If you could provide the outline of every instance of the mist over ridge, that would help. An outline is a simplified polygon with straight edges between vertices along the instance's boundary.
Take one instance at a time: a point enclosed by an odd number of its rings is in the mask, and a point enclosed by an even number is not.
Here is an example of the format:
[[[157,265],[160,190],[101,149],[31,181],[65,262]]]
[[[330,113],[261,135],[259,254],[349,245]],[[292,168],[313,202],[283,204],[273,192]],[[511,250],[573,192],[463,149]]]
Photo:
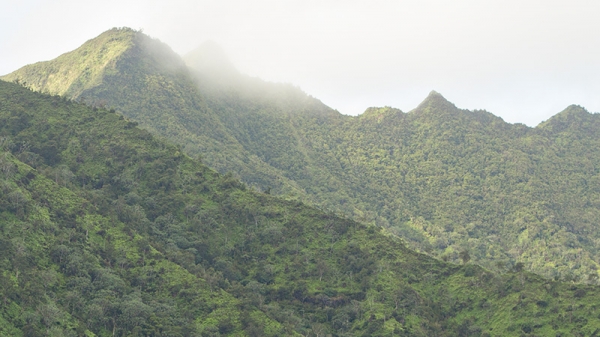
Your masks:
[[[232,79],[240,74],[248,75],[239,70],[225,51],[216,41],[211,40],[207,40],[195,49],[187,53],[183,57],[189,67],[204,74],[204,76],[212,76],[215,81],[217,77]],[[406,111],[410,112],[417,109],[419,105],[426,101],[433,95],[438,95],[451,104],[455,104],[444,98],[443,94],[433,89],[429,89],[429,93],[424,95],[412,106],[408,106]],[[363,110],[356,110],[349,114],[345,111],[341,110],[337,107],[325,102],[332,108],[346,115],[353,116],[358,116],[363,114],[369,109],[378,106],[371,104],[367,104]],[[561,107],[555,111],[549,112],[548,118],[538,121],[536,124],[528,126],[534,127],[552,117],[552,115],[557,113],[572,105],[577,105],[576,101]],[[302,89],[302,86],[298,83],[283,81],[283,83]],[[485,106],[481,106],[474,110],[490,111]],[[523,122],[516,120],[509,121],[509,123],[524,124]],[[260,75],[250,77],[263,80]],[[303,90],[309,95],[314,96],[314,93]],[[390,106],[390,104],[384,104],[380,106]],[[503,118],[495,114],[492,110],[491,113],[501,118]]]
[[[136,33],[140,36],[146,36],[142,39],[146,42],[146,48],[157,48],[156,52],[150,53],[158,61],[164,66],[179,68],[185,63],[189,68],[205,77],[210,77],[213,83],[219,83],[229,85],[236,82],[238,86],[242,77],[246,78],[241,82],[246,82],[246,88],[253,87],[250,82],[270,83],[261,79],[260,76],[250,76],[242,73],[227,54],[222,46],[214,40],[207,40],[182,56],[175,56],[170,46],[159,39],[145,34],[143,29],[136,30],[126,27],[122,27],[113,29]],[[428,95],[423,95],[413,106],[409,106],[406,111],[411,111],[416,109],[431,93]],[[270,82],[274,84],[281,83],[291,87],[301,89],[298,83],[285,81],[283,82]],[[351,115],[357,116],[362,114],[371,107],[377,106],[369,103],[365,108]],[[61,93],[61,90],[49,89],[44,89],[51,93]],[[40,84],[30,84],[28,85],[35,89],[41,88]],[[345,115],[345,111],[341,111],[337,107],[329,105],[334,109]],[[303,91],[307,94],[313,97],[314,93]],[[384,104],[380,106],[391,106],[388,104]],[[3,78],[11,79],[8,75]],[[486,111],[485,106],[481,107]],[[69,75],[73,76],[72,71]],[[538,123],[545,122],[543,120]],[[529,125],[533,127],[536,125]]]
[[[271,0],[259,0],[249,4],[228,0],[221,3],[179,0],[167,6],[156,3],[144,6],[132,0],[110,3],[120,9],[118,13],[109,10],[110,5],[87,9],[88,4],[76,4],[69,0],[59,0],[51,4],[32,4],[27,0],[11,5],[5,13],[12,13],[1,23],[6,26],[0,35],[0,46],[11,53],[3,53],[0,74],[5,74],[25,64],[55,57],[111,26],[141,28],[150,35],[168,43],[182,56],[206,39],[220,43],[241,71],[252,76],[275,82],[293,83],[312,95],[345,114],[358,115],[370,106],[394,106],[406,111],[416,107],[432,88],[442,92],[460,107],[471,109],[486,109],[512,123],[519,122],[534,126],[570,104],[581,104],[591,111],[600,111],[600,105],[596,93],[600,91],[598,60],[599,51],[593,32],[600,30],[593,15],[600,6],[587,0],[576,0],[569,3],[551,1],[542,6],[535,2],[525,4],[514,0],[484,4],[469,0],[457,4],[439,0],[391,2],[378,0],[374,6],[359,2],[343,4],[331,0],[304,3],[295,0],[275,5]]]

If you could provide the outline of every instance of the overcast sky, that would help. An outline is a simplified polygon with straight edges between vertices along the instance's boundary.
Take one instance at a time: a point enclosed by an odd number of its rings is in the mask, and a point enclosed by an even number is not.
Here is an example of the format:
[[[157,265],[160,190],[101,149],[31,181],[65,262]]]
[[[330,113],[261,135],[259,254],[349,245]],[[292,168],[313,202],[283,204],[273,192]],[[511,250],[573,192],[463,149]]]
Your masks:
[[[182,56],[208,39],[221,45],[242,72],[271,81],[292,83],[342,113],[356,115],[371,106],[393,106],[409,112],[432,90],[436,90],[460,108],[487,110],[513,123],[518,122],[534,126],[572,104],[579,104],[594,113],[600,110],[600,0],[505,0],[497,1],[475,0],[354,1],[350,0],[274,0],[232,1],[184,0],[154,1],[109,0],[97,1],[75,0],[3,0],[0,4],[0,74],[6,74],[26,64],[54,58],[111,28],[125,26],[138,29],[168,44]]]

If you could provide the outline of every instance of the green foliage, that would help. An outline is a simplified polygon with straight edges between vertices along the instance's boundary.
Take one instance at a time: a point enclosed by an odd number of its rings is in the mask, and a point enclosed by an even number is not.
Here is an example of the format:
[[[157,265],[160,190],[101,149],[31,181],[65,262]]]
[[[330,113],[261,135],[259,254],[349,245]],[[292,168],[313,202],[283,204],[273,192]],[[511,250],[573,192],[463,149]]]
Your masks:
[[[467,251],[472,262],[495,270],[501,261],[504,265],[522,262],[525,269],[550,277],[569,279],[572,274],[584,282],[590,273],[597,273],[599,230],[595,224],[600,217],[595,196],[600,154],[595,152],[600,144],[597,134],[599,119],[578,107],[571,107],[548,122],[534,129],[521,125],[511,125],[484,111],[459,110],[437,93],[433,93],[416,109],[407,114],[391,108],[370,109],[362,116],[350,117],[321,114],[295,112],[308,105],[299,105],[294,109],[279,109],[275,103],[259,110],[253,100],[237,98],[238,110],[221,108],[230,101],[223,97],[210,106],[215,111],[230,111],[220,116],[248,153],[256,155],[301,187],[306,194],[293,196],[364,222],[376,224],[401,237],[413,248],[457,263],[464,260],[460,252]],[[277,195],[286,195],[281,189],[273,189]]]
[[[190,71],[180,58],[162,43],[130,29],[113,29],[55,60],[27,66],[5,77],[34,89],[67,96],[93,105],[114,107],[131,120],[126,127],[134,128],[136,124],[179,145],[179,151],[199,158],[221,173],[233,172],[229,183],[239,178],[253,188],[290,199],[303,201],[366,223],[375,224],[402,238],[413,248],[455,263],[464,261],[459,253],[468,250],[470,261],[498,271],[509,270],[520,261],[525,269],[551,278],[596,282],[588,275],[597,274],[600,233],[596,225],[599,215],[598,198],[598,117],[574,105],[536,128],[509,124],[484,111],[460,110],[434,92],[415,110],[407,114],[392,108],[371,108],[359,117],[343,116],[289,85],[268,83],[241,75],[229,64],[206,65],[201,52],[188,56],[187,62],[198,69]],[[55,165],[64,156],[69,160],[86,149],[87,141],[70,143],[67,151],[58,152],[58,145],[52,140],[33,145],[12,140],[0,142],[2,147],[20,147],[18,158],[35,167],[43,162],[53,165],[53,180],[61,186],[74,183],[73,168]],[[102,164],[85,162],[76,168],[88,183],[105,184],[99,177],[109,173]],[[31,116],[18,107],[1,121],[14,131],[27,128]],[[120,220],[139,215],[140,206],[122,197]],[[117,177],[130,190],[135,183],[137,173],[128,171]],[[132,200],[142,196],[129,195]]]
[[[600,119],[575,105],[535,128],[508,124],[487,112],[459,110],[435,92],[410,114],[391,108],[372,108],[359,117],[342,116],[290,85],[270,84],[231,73],[226,82],[213,83],[206,73],[191,74],[180,59],[162,44],[130,29],[114,29],[56,60],[29,66],[4,78],[36,90],[65,95],[97,107],[93,109],[58,97],[42,96],[0,81],[0,335],[158,336],[267,335],[471,336],[504,335],[590,335],[597,332],[598,289],[573,282],[598,282],[598,159]],[[409,246],[464,266],[444,263],[406,249],[396,236]],[[181,145],[172,146],[139,129],[137,125]],[[220,176],[186,155],[196,156],[226,175]],[[499,277],[467,261],[507,273]],[[287,202],[258,192],[254,188],[288,198]],[[299,200],[318,205],[326,213],[304,206]],[[334,213],[378,226],[363,226]],[[566,282],[543,280],[525,270]],[[127,117],[105,110],[103,106],[115,107]]]
[[[0,123],[0,136],[8,145],[0,155],[0,304],[0,333],[18,336],[213,336],[224,335],[271,336],[289,335],[378,336],[404,335],[411,336],[511,335],[590,334],[600,328],[596,313],[600,292],[597,287],[549,281],[525,272],[496,275],[472,264],[457,267],[407,249],[399,240],[376,227],[368,226],[311,208],[298,201],[284,200],[250,190],[230,175],[220,175],[181,153],[179,148],[159,140],[114,113],[51,96],[42,96],[13,84],[0,82],[0,121],[10,121],[17,110],[24,123]]]

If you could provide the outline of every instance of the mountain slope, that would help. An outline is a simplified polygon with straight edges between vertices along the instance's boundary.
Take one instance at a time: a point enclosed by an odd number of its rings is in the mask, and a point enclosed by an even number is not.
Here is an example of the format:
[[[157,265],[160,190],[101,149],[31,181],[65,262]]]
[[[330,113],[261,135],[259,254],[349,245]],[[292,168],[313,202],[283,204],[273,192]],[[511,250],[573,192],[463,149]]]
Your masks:
[[[54,60],[46,62],[41,62],[20,69],[20,73],[9,74],[3,78],[8,81],[17,81],[34,90],[51,94],[66,95],[76,98],[85,90],[101,84],[106,70],[114,67],[115,60],[130,47],[133,31],[128,29],[114,29],[100,35],[96,38],[88,41],[74,52],[64,54]]]
[[[309,135],[314,143],[323,142],[330,151],[324,157],[336,158],[344,167],[349,189],[357,192],[354,200],[344,203],[371,212],[371,220],[413,241],[416,247],[458,262],[460,251],[468,250],[477,262],[494,269],[496,262],[509,263],[524,262],[527,268],[551,277],[578,277],[582,281],[597,270],[597,240],[599,229],[592,223],[599,218],[593,199],[597,193],[595,185],[582,182],[594,180],[599,168],[598,137],[594,135],[575,142],[559,142],[556,135],[519,125],[511,125],[484,111],[467,111],[458,109],[435,93],[415,110],[405,114],[385,111],[377,118],[359,117],[340,128],[328,130],[320,142],[317,134]],[[594,120],[599,116],[583,112],[587,119]],[[581,130],[571,130],[573,136],[581,134]],[[373,108],[368,115],[375,115]]]
[[[528,269],[550,278],[595,282],[598,272],[600,238],[598,202],[599,159],[598,116],[574,106],[535,128],[509,123],[485,111],[461,110],[433,91],[419,107],[407,113],[391,108],[372,108],[359,117],[344,116],[290,85],[269,83],[240,74],[213,45],[199,49],[182,60],[163,44],[133,30],[111,30],[89,46],[103,44],[108,48],[123,35],[127,37],[114,52],[112,62],[98,64],[94,73],[102,74],[100,82],[79,78],[85,88],[80,94],[64,93],[89,103],[113,107],[146,129],[181,145],[183,153],[201,157],[208,165],[223,173],[230,172],[255,188],[292,199],[302,200],[361,221],[376,224],[401,237],[412,247],[455,263],[461,262],[461,252],[469,252],[472,261],[491,269],[505,271],[520,262]],[[52,83],[44,69],[58,60],[28,66],[4,78],[24,83]],[[81,50],[69,54],[69,60],[83,57],[82,65],[88,63]],[[77,63],[63,63],[77,69]],[[103,48],[96,48],[101,59]]]
[[[16,85],[0,81],[0,184],[1,295],[0,332],[9,335],[118,336],[141,335],[164,336],[203,336],[228,335],[269,336],[284,335],[385,336],[389,335],[432,336],[551,334],[594,334],[600,329],[596,314],[600,288],[549,281],[518,269],[501,277],[473,265],[459,266],[445,263],[407,249],[402,243],[374,228],[312,209],[298,202],[282,200],[251,191],[230,175],[221,176],[113,112],[31,92]]]
[[[284,177],[278,170],[263,162],[260,158],[245,152],[243,147],[224,125],[218,111],[211,110],[207,105],[207,98],[200,94],[194,78],[189,72],[182,59],[171,50],[168,46],[137,31],[129,29],[113,29],[88,42],[84,46],[53,61],[36,63],[22,68],[11,74],[4,76],[3,79],[23,84],[35,90],[56,94],[63,94],[70,98],[79,100],[92,105],[113,107],[146,129],[181,145],[185,152],[193,156],[200,156],[214,168],[224,173],[230,171],[245,177],[247,182],[252,184],[269,182],[282,193],[294,195],[304,195],[302,189]],[[99,50],[109,50],[113,47],[120,52],[105,53],[113,56],[110,62],[96,63],[91,71],[102,75],[100,81],[88,81],[86,77],[77,80],[84,83],[85,90],[73,93],[62,91],[54,91],[29,85],[29,83],[46,82],[43,78],[48,78],[45,68],[73,67],[71,60],[85,54],[95,59],[102,56],[87,53],[88,45],[103,45]],[[115,47],[105,41],[120,41]]]

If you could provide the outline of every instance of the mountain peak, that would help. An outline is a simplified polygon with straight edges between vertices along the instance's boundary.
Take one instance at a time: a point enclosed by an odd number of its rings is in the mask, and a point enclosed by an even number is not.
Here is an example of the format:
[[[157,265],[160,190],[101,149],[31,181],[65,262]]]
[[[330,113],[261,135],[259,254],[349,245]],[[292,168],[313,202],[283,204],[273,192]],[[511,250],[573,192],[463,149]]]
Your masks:
[[[428,94],[428,96],[412,111],[424,111],[432,109],[438,109],[443,108],[448,109],[446,108],[456,109],[455,105],[447,100],[439,93],[433,90]]]
[[[98,37],[90,39],[89,41],[99,40],[103,38],[108,38],[115,39],[113,38],[118,38],[122,37],[120,36],[134,38],[132,37],[138,34],[143,34],[142,32],[128,27],[114,27],[100,34]]]
[[[66,94],[72,97],[76,97],[87,87],[96,85],[101,82],[104,68],[110,65],[132,45],[136,35],[141,33],[130,28],[113,28],[86,42],[75,50],[66,53],[53,60],[27,65],[14,72],[2,77],[2,79],[8,81],[19,82],[33,90],[53,94],[62,95]]]
[[[591,123],[593,115],[584,108],[578,105],[571,105],[549,119],[539,124],[537,127],[546,130],[554,132],[561,132],[570,129],[582,130],[590,127],[592,123]]]
[[[86,42],[78,48],[72,51],[61,55],[53,60],[27,65],[1,78],[6,81],[17,82],[35,91],[59,95],[66,95],[72,98],[80,97],[84,91],[101,85],[107,74],[115,73],[118,61],[124,58],[131,58],[135,60],[128,64],[146,65],[153,62],[155,67],[171,69],[185,67],[181,58],[163,43],[131,28],[124,27],[122,28],[113,28]],[[141,61],[145,58],[149,62]]]
[[[443,96],[438,92],[434,90],[431,90],[429,94],[428,93],[428,97],[438,97],[438,96],[443,98]]]
[[[402,115],[404,113],[399,109],[394,108],[387,106],[384,107],[371,107],[366,109],[365,112],[360,115],[359,114],[359,118],[366,119],[374,119],[378,122],[382,122],[381,121],[388,116],[398,115]]]

